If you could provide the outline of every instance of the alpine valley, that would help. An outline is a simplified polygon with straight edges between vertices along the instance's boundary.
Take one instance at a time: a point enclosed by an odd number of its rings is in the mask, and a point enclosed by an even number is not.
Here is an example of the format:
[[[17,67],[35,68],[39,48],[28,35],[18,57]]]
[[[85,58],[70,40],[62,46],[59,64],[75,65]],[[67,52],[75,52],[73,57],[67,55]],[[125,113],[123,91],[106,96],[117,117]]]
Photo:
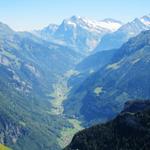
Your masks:
[[[117,20],[109,18],[98,21],[84,17],[74,16],[63,20],[60,25],[55,24],[51,24],[39,30],[34,30],[30,32],[21,32],[15,31],[4,23],[0,23],[0,149],[17,150],[59,150],[63,149],[68,150],[105,150],[109,149],[118,150],[137,150],[138,147],[142,150],[148,150],[150,143],[146,141],[150,140],[149,134],[150,126],[149,114],[150,106],[150,67],[150,15],[146,15],[140,18],[136,18],[127,24]]]

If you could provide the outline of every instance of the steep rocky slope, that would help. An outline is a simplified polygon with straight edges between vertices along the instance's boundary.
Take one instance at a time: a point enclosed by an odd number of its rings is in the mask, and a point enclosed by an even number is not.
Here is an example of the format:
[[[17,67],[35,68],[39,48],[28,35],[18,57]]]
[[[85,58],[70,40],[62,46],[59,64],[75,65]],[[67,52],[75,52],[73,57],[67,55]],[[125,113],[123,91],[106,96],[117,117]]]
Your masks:
[[[58,79],[62,75],[68,70],[74,66],[80,59],[81,55],[69,48],[48,42],[42,40],[36,37],[29,33],[25,32],[16,32],[11,29],[6,25],[0,22],[0,143],[7,145],[13,149],[18,150],[22,149],[23,150],[30,149],[34,150],[49,149],[60,149],[57,139],[60,134],[61,129],[65,126],[71,126],[69,122],[65,120],[60,116],[56,116],[50,112],[51,107],[52,107],[51,103],[52,97],[48,94],[53,92],[53,85]]]
[[[95,73],[90,76],[83,82],[73,91],[65,102],[65,112],[70,115],[78,117],[82,120],[89,124],[91,122],[104,121],[111,118],[119,112],[123,106],[124,102],[131,99],[146,99],[150,98],[149,85],[150,78],[149,76],[150,72],[149,68],[150,62],[150,31],[145,31],[138,35],[137,37],[133,38],[126,43],[119,49],[116,52],[114,56],[111,61],[102,68]]]
[[[150,115],[150,101],[143,101],[137,100],[139,101],[134,101],[126,103],[124,110],[114,119],[104,124],[99,124],[84,130],[76,134],[70,144],[65,150],[109,150],[138,150],[136,149],[144,150],[148,150],[150,145],[150,119],[149,121]]]

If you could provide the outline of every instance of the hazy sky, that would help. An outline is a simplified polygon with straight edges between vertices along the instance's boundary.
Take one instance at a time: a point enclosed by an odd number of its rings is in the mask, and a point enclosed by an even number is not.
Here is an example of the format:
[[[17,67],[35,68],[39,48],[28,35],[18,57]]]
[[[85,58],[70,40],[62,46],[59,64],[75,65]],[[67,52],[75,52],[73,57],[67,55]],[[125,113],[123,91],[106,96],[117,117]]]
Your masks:
[[[135,18],[135,17],[139,17],[150,13],[150,0],[0,0],[0,21],[7,24],[11,27],[16,30],[29,30],[41,28],[51,23],[55,23],[60,24],[63,19],[69,17],[73,15],[88,17],[94,19],[100,20],[106,18],[112,18],[124,21],[125,22],[129,21]]]

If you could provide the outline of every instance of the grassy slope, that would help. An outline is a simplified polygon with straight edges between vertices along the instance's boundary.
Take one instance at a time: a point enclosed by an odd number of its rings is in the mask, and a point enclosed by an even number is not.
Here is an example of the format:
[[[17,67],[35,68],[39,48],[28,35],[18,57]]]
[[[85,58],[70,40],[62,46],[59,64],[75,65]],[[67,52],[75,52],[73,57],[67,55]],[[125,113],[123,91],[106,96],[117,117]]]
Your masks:
[[[0,150],[11,150],[11,149],[1,144],[0,145]]]
[[[83,129],[82,125],[81,127],[81,122],[79,120],[75,119],[68,119],[70,118],[67,119],[72,126],[73,127],[65,127],[62,129],[60,138],[58,140],[59,145],[63,148],[67,145],[69,144],[67,143],[70,143],[74,135],[74,134]]]

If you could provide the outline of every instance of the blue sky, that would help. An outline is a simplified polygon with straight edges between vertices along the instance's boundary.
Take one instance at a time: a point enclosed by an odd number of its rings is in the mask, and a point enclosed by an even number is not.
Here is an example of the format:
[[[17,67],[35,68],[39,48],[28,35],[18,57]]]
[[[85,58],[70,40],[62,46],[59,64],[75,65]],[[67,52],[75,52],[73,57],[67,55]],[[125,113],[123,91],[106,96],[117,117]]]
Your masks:
[[[99,20],[106,18],[112,18],[116,19],[121,20],[124,22],[130,21],[136,17],[139,17],[150,13],[150,0],[0,0],[0,21],[9,25],[14,29],[17,30],[29,30],[41,28],[51,23],[55,23],[60,24],[63,19],[69,17],[73,15],[81,16]]]

